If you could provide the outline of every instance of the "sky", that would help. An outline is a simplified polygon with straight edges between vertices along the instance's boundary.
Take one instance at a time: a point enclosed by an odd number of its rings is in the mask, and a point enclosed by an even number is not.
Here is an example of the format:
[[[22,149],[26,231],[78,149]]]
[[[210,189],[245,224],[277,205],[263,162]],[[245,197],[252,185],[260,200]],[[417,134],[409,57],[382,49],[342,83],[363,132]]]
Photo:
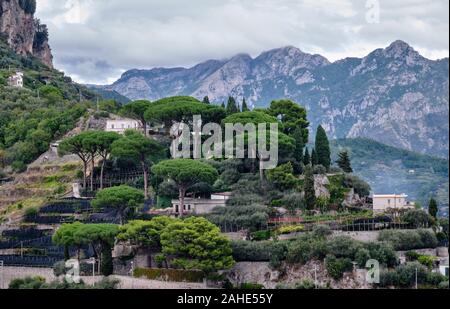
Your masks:
[[[449,0],[219,0],[37,0],[38,7],[36,17],[48,25],[55,66],[80,83],[109,84],[117,80],[124,71],[135,68],[146,69],[157,67],[189,67],[209,59],[226,59],[240,53],[247,53],[254,57],[267,50],[287,46],[295,46],[308,53],[320,54],[333,61],[349,57],[363,57],[378,48],[384,48],[397,39],[405,41],[427,58],[438,59],[449,56]]]

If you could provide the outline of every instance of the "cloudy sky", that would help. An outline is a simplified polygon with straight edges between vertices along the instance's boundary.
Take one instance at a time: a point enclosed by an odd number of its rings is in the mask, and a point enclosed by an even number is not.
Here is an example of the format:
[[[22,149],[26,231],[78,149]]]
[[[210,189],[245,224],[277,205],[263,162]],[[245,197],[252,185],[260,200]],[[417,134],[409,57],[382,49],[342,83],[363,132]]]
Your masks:
[[[247,53],[255,57],[263,51],[289,45],[293,45],[308,53],[319,53],[333,61],[350,56],[362,57],[377,48],[385,47],[397,39],[406,41],[426,57],[435,59],[449,56],[449,0],[223,0],[38,0],[37,17],[49,26],[51,44],[55,58],[55,66],[80,82],[105,84],[115,81],[126,69],[139,68],[190,66],[208,59],[221,59],[230,57],[238,53]]]

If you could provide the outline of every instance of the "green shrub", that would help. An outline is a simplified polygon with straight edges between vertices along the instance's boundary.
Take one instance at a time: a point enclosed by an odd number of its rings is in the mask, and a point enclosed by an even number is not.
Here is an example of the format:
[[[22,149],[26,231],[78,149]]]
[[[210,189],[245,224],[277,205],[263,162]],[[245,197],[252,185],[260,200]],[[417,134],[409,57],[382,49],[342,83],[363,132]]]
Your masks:
[[[304,231],[304,226],[302,225],[286,225],[288,226],[283,226],[279,228],[278,227],[277,233],[280,234],[287,234],[296,233]]]
[[[144,277],[150,280],[157,280],[177,282],[194,282],[198,283],[203,282],[205,276],[204,272],[200,271],[192,270],[164,269],[163,269],[136,268],[134,271],[134,277],[140,278]]]
[[[286,258],[287,248],[287,244],[288,243],[284,242],[265,241],[259,242],[237,241],[233,241],[231,244],[233,252],[233,257],[236,261],[259,262],[264,261],[268,262],[274,259],[281,261]]]
[[[344,236],[340,236],[332,239],[328,241],[327,245],[329,254],[333,255],[339,258],[348,258],[354,260],[356,254],[359,249],[362,246],[361,243],[348,237]]]
[[[355,256],[355,260],[361,268],[364,268],[366,266],[367,260],[368,262],[371,258],[370,252],[368,249],[364,248],[360,248],[357,252]]]
[[[312,280],[306,279],[304,280],[299,282],[294,285],[295,290],[296,289],[303,290],[311,290],[316,288],[315,284]]]
[[[420,256],[420,254],[414,251],[409,251],[405,253],[405,258],[406,256],[407,261],[417,261]]]
[[[414,230],[406,231],[386,230],[381,232],[378,241],[390,242],[396,250],[402,250],[402,251],[418,249],[435,248],[438,246],[438,241],[435,234],[431,231],[427,230]]]
[[[40,289],[45,283],[45,279],[41,277],[37,276],[38,277],[29,277],[22,279],[15,279],[11,281],[9,285],[9,289],[29,289],[27,290],[36,289]]]
[[[434,262],[435,262],[435,258],[431,256],[423,255],[422,255],[418,257],[417,261],[421,264],[425,266],[429,269],[432,270]]]
[[[439,287],[442,282],[444,282],[448,281],[448,278],[439,273],[429,272],[427,275],[426,280],[427,284],[437,287]]]
[[[391,244],[387,243],[380,243],[374,242],[372,243],[366,243],[362,245],[364,249],[368,250],[370,258],[378,261],[382,265],[388,267],[392,267],[397,266],[399,262],[397,254],[394,248]],[[361,266],[366,266],[359,263],[361,260],[357,263]]]
[[[443,281],[439,284],[438,288],[441,289],[449,289],[449,281],[447,280],[448,281]]]
[[[346,258],[341,258],[339,259],[332,255],[328,255],[325,261],[325,265],[329,276],[336,280],[341,280],[345,272],[351,271],[353,267],[352,261],[350,259]]]
[[[409,211],[402,215],[401,219],[404,223],[412,225],[415,228],[419,228],[428,227],[433,224],[434,220],[434,218],[428,214],[428,213],[423,210],[419,209],[412,209],[414,210],[409,210]]]
[[[36,216],[38,213],[38,209],[34,207],[30,207],[32,208],[27,208],[25,211],[25,215],[28,219],[29,218]]]
[[[328,253],[326,241],[322,239],[318,239],[310,236],[311,235],[305,235],[300,237],[295,241],[290,244],[289,247],[286,260],[290,263],[295,263],[304,264],[311,260],[319,260],[324,258]]]
[[[318,225],[313,228],[313,236],[317,238],[324,238],[331,235],[333,233],[328,225]]]
[[[242,283],[239,288],[239,289],[244,290],[260,290],[264,289],[264,285],[255,283]]]
[[[417,262],[412,262],[404,264],[398,267],[394,270],[390,271],[382,271],[380,275],[380,285],[383,287],[391,287],[389,286],[408,288],[414,286],[416,281],[416,270],[417,272],[417,280],[418,284],[423,284],[427,283],[428,269],[424,266]]]
[[[251,237],[252,241],[258,241],[269,240],[271,236],[271,232],[269,230],[265,230],[263,231],[259,231],[252,233],[251,232]]]

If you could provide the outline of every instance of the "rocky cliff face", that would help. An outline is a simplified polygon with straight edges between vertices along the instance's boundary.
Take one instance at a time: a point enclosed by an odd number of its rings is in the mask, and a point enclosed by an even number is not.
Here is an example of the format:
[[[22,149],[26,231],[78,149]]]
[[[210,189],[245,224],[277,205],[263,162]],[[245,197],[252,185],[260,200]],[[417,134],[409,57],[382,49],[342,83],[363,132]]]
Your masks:
[[[39,20],[35,19],[34,16],[36,5],[36,0],[0,0],[0,32],[6,39],[10,47],[17,53],[25,56],[30,55],[34,56],[39,59],[48,66],[52,68],[52,64],[53,58],[50,47],[48,43],[48,34],[46,26],[40,24]]]
[[[287,47],[266,52],[254,59],[244,54],[222,61],[211,60],[188,69],[180,68],[169,69],[137,70],[128,71],[114,84],[106,87],[132,99],[139,99],[143,98],[153,100],[163,97],[175,95],[191,95],[201,99],[207,94],[213,102],[222,103],[230,95],[240,98],[244,97],[254,106],[267,106],[273,99],[290,98],[307,107],[312,129],[321,123],[332,138],[368,137],[393,146],[430,154],[448,157],[449,144],[449,125],[448,121],[449,109],[449,66],[448,59],[433,61],[423,57],[405,42],[397,41],[386,48],[377,50],[363,58],[348,58],[332,63],[320,55],[307,54],[294,47]]]

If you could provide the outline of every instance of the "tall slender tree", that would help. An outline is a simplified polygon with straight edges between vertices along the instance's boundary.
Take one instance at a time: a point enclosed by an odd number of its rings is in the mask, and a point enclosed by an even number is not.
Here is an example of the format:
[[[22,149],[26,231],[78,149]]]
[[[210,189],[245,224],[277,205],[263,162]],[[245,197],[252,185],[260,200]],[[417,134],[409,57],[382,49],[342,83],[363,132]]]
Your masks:
[[[310,164],[311,164],[311,159],[308,148],[306,148],[305,153],[303,159],[303,164],[306,166]]]
[[[314,210],[316,201],[315,192],[315,183],[313,169],[311,165],[309,165],[305,167],[304,183],[304,189],[306,206],[308,210]]]
[[[311,158],[311,162],[312,166],[320,165],[319,164],[319,162],[317,154],[314,148],[312,149]]]
[[[227,115],[231,115],[239,112],[239,109],[237,105],[236,100],[232,97],[230,96],[228,100],[228,101],[226,109]]]
[[[203,103],[208,104],[210,104],[210,100],[208,96],[205,96],[203,100]]]
[[[438,211],[438,206],[437,201],[433,198],[431,198],[429,202],[429,206],[428,209],[429,213],[433,218],[437,219]]]
[[[340,152],[338,156],[339,156],[338,160],[336,162],[341,169],[346,173],[353,173],[353,170],[351,164],[350,158],[348,152],[349,151],[344,150]]]
[[[245,112],[250,111],[250,110],[246,102],[246,100],[247,99],[243,98],[242,107],[242,112]]]
[[[297,128],[294,132],[292,136],[294,138],[295,142],[295,148],[294,157],[297,161],[298,163],[302,163],[304,158],[304,147],[305,149],[304,138],[303,133],[301,128]]]
[[[328,171],[331,165],[331,153],[329,141],[326,132],[320,124],[317,130],[315,145],[315,150],[317,154],[318,162],[318,164],[323,165]]]

